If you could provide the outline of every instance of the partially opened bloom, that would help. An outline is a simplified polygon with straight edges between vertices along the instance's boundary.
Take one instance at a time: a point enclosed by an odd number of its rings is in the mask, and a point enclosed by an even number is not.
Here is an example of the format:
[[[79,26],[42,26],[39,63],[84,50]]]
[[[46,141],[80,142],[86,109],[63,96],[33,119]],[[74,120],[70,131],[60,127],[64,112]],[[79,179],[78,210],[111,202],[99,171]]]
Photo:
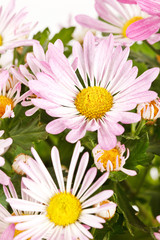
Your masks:
[[[14,141],[10,138],[6,138],[8,139],[0,139],[0,167],[4,165],[5,161],[5,160],[2,156],[8,149],[12,143]],[[7,185],[9,182],[9,178],[1,169],[0,171],[0,184]],[[1,136],[5,133],[4,132],[2,129],[0,132],[0,137],[3,137]]]
[[[26,39],[28,36],[33,27],[32,23],[31,22],[25,23],[25,20],[27,13],[24,9],[22,9],[17,13],[16,14],[14,10],[15,6],[15,0],[10,0],[8,6],[4,10],[1,5],[0,10],[0,53],[2,53],[6,50],[20,46],[25,45],[25,46],[30,45],[32,45],[35,40],[28,40]]]
[[[24,212],[14,209],[16,208],[12,208],[13,213],[8,212],[0,203],[0,240],[12,240],[16,238],[13,238],[17,236],[22,232],[15,229],[16,223],[9,223],[6,219],[6,218],[10,218],[12,216],[24,216],[33,214],[33,216],[35,212],[33,211],[27,212],[29,211],[22,211]],[[9,181],[8,186],[4,186],[4,192],[6,196],[6,198],[14,198],[18,199],[18,196],[14,187],[11,181]],[[22,189],[26,189],[25,188],[22,181],[21,186],[21,195],[23,200],[29,201],[35,203],[35,200],[34,200],[22,191]],[[28,238],[24,239],[27,240],[27,239]]]
[[[156,119],[160,117],[160,98],[157,98],[157,99],[150,101],[152,102],[147,102],[139,104],[137,107],[137,112],[140,113],[143,119],[150,120],[154,122],[155,122]]]
[[[13,110],[17,103],[23,100],[23,98],[26,95],[20,96],[21,88],[21,83],[16,81],[12,77],[14,76],[11,76],[9,71],[5,70],[2,69],[0,72],[0,118],[7,118],[14,117],[14,112]],[[15,83],[8,90],[8,84],[13,81]]]
[[[53,166],[58,185],[56,185],[37,153],[33,148],[32,150],[35,160],[31,160],[28,162],[29,166],[22,163],[21,166],[29,178],[23,178],[23,182],[28,189],[24,189],[23,192],[32,197],[37,203],[17,199],[9,198],[7,200],[11,205],[13,207],[22,211],[36,211],[38,214],[25,216],[15,216],[7,218],[7,221],[18,223],[16,225],[16,230],[25,231],[21,233],[13,240],[19,240],[33,237],[33,239],[42,239],[48,233],[48,239],[59,239],[70,240],[78,237],[82,240],[93,238],[92,234],[87,229],[84,225],[96,228],[102,228],[105,220],[95,215],[100,209],[105,209],[106,205],[99,207],[92,206],[112,196],[113,192],[112,190],[105,190],[93,196],[94,192],[99,189],[108,177],[108,173],[103,174],[95,183],[93,183],[97,172],[96,168],[90,168],[84,176],[88,164],[89,158],[89,153],[84,153],[81,159],[76,174],[75,171],[81,147],[79,141],[76,145],[70,164],[66,186],[64,182],[60,160],[58,151],[56,147],[53,147],[51,154]]]
[[[129,149],[127,149],[127,155],[125,156],[126,149],[124,143],[123,145],[119,142],[118,142],[114,149],[108,150],[104,150],[98,145],[92,150],[95,164],[98,169],[102,172],[107,171],[107,172],[114,171],[121,171],[129,175],[133,176],[137,174],[136,171],[132,170],[125,169],[123,166],[124,166],[129,156]]]
[[[113,217],[114,217],[116,210],[117,205],[113,202],[108,200],[106,200],[104,201],[99,203],[94,206],[99,207],[105,204],[107,206],[108,204],[108,210],[107,208],[102,210],[99,210],[99,212],[97,212],[97,215],[100,217],[104,218],[105,220],[109,220]]]
[[[137,67],[132,67],[132,61],[127,61],[129,49],[122,50],[120,46],[115,49],[112,35],[104,40],[97,46],[96,45],[94,36],[89,32],[85,35],[83,49],[77,41],[73,47],[73,53],[74,57],[78,62],[78,68],[76,73],[70,65],[68,59],[53,46],[54,53],[51,57],[49,61],[53,74],[37,73],[37,80],[30,81],[29,86],[32,92],[41,94],[41,99],[32,99],[33,104],[45,110],[50,116],[58,118],[47,124],[46,131],[52,134],[57,134],[68,128],[72,130],[66,135],[66,140],[73,143],[84,137],[87,131],[98,131],[98,142],[104,150],[108,150],[114,148],[117,142],[116,136],[120,135],[124,132],[124,128],[118,123],[120,121],[125,124],[129,124],[134,122],[138,122],[142,117],[138,114],[127,111],[134,109],[138,103],[144,102],[144,99],[151,100],[157,96],[156,92],[148,91],[152,82],[157,76],[159,72],[159,68],[154,68],[147,71],[136,79],[138,71]]]
[[[115,0],[109,1],[111,0],[95,0],[95,8],[98,14],[104,21],[97,20],[85,15],[80,15],[76,16],[76,21],[82,25],[89,28],[95,29],[107,34],[112,33],[114,34],[115,43],[123,45],[132,45],[136,41],[142,39],[138,38],[136,39],[130,36],[130,30],[128,31],[129,27],[136,23],[140,28],[143,26],[143,41],[145,39],[151,36],[152,41],[159,41],[159,35],[151,35],[157,33],[159,27],[155,25],[158,24],[158,19],[153,18],[147,13],[141,10],[139,6],[134,4],[124,4]],[[132,28],[133,34],[139,35],[139,31],[138,26],[136,31]],[[128,3],[133,3],[133,1],[129,1]],[[145,27],[143,22],[145,19]],[[147,37],[146,36],[147,33]]]

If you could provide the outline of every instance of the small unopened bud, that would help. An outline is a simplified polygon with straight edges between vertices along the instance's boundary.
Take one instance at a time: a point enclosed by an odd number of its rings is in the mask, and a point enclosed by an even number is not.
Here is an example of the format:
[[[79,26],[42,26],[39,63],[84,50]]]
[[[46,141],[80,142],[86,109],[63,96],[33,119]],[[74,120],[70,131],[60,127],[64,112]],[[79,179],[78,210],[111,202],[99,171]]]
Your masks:
[[[31,159],[33,160],[33,158],[31,158],[31,156],[23,154],[22,152],[21,154],[17,155],[15,159],[14,160],[13,164],[12,165],[13,170],[18,174],[21,175],[25,175],[25,174],[21,168],[19,164],[20,164],[20,162],[26,163],[27,165],[28,160]]]
[[[95,205],[97,207],[99,207],[103,205],[108,204],[108,207],[106,209],[100,210],[99,211],[98,213],[97,211],[97,216],[101,217],[106,220],[108,220],[112,218],[115,214],[116,210],[116,206],[118,206],[113,202],[108,200],[104,200],[106,201],[103,201]]]

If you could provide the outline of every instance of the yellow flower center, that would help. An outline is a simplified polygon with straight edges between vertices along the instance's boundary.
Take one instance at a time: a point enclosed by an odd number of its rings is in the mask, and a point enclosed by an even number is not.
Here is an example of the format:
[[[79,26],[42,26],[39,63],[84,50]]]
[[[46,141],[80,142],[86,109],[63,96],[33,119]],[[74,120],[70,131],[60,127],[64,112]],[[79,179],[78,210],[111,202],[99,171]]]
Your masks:
[[[4,115],[5,111],[7,105],[11,105],[11,109],[13,109],[13,103],[12,99],[8,98],[5,96],[0,96],[0,118]]]
[[[1,35],[0,36],[0,46],[4,45],[3,44],[3,39]]]
[[[109,159],[112,163],[113,167],[113,169],[116,169],[116,160],[118,155],[118,161],[120,165],[121,162],[120,155],[119,151],[115,148],[114,148],[110,150],[103,150],[103,154],[99,158],[97,161],[102,163],[104,168],[106,169],[107,163]]]
[[[128,27],[133,23],[142,19],[143,19],[143,18],[139,16],[135,16],[137,17],[134,17],[127,21],[124,25],[122,31],[122,35],[125,37],[127,37],[126,32]]]
[[[97,86],[93,86],[95,87],[91,87],[85,88],[81,91],[77,95],[74,103],[78,111],[87,118],[91,120],[92,119],[96,119],[96,120],[104,116],[106,112],[108,112],[111,108],[113,104],[113,98],[111,94],[104,88]]]
[[[76,222],[80,215],[81,211],[81,204],[79,200],[73,195],[70,193],[66,193],[59,193],[54,195],[50,200],[49,205],[47,209],[47,217],[48,217],[50,221],[55,223],[55,225],[63,226],[67,226],[68,225]]]

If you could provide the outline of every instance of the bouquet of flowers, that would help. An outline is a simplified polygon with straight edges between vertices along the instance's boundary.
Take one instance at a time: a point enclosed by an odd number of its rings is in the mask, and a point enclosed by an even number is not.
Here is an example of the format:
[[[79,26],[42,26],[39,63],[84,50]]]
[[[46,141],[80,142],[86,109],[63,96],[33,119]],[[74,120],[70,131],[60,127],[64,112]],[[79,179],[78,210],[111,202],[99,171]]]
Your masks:
[[[160,59],[160,0],[95,0],[95,8],[97,12],[97,19],[82,14],[75,17],[78,25],[62,28],[52,37],[48,28],[34,35],[32,39],[27,38],[35,25],[25,21],[27,11],[23,9],[16,13],[14,9],[16,0],[10,0],[6,9],[0,7],[0,149],[0,240],[86,240],[90,239],[101,240],[143,240],[160,239],[159,227],[160,219],[160,184],[159,180],[160,162],[160,81],[159,73]]]

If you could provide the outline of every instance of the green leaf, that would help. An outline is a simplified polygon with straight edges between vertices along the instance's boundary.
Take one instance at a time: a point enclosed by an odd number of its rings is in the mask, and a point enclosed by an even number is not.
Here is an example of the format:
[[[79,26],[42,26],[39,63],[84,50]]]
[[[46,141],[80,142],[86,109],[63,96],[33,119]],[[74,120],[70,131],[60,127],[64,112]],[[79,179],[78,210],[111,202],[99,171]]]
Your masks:
[[[148,230],[147,226],[144,225],[135,214],[135,212],[131,205],[130,204],[128,199],[126,195],[123,191],[120,184],[116,184],[115,188],[115,192],[117,197],[117,203],[119,208],[123,214],[126,221],[126,224],[130,233],[133,235],[133,233],[132,226],[136,227],[140,229],[145,232],[148,232]]]
[[[54,36],[50,41],[51,43],[55,43],[56,40],[59,39],[62,41],[64,45],[68,44],[69,41],[73,39],[72,35],[75,29],[75,27],[68,27],[70,28],[65,28],[61,29],[59,33],[55,34]]]
[[[40,123],[40,117],[38,112],[32,116],[30,117],[26,117],[25,115],[25,111],[28,110],[20,105],[17,105],[14,109],[15,117],[10,119],[6,118],[7,119],[2,119],[0,123],[0,129],[6,130],[5,131],[5,136],[7,137],[11,137],[13,140],[12,148],[17,149],[15,148],[19,147],[25,150],[30,150],[31,146],[33,146],[33,143],[38,142],[47,138],[48,135],[45,130],[45,124]]]

